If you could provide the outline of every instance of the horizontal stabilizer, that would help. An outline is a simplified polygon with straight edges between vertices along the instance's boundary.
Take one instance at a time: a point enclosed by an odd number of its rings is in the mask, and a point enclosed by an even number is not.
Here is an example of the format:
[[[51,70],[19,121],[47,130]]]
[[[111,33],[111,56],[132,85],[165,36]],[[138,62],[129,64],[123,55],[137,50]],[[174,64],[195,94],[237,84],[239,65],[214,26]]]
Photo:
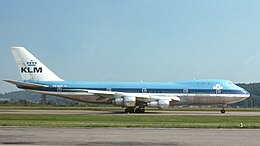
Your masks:
[[[24,82],[13,80],[4,80],[4,81],[9,83],[14,84],[19,87],[42,87],[46,88],[50,86],[40,84],[32,83]]]

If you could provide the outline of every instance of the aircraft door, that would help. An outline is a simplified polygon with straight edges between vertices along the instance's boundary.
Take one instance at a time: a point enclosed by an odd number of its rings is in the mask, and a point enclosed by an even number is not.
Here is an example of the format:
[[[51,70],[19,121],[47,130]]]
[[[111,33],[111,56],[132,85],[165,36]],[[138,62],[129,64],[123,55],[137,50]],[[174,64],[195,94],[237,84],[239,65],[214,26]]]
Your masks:
[[[147,89],[146,88],[142,88],[142,93],[145,94],[147,93]]]

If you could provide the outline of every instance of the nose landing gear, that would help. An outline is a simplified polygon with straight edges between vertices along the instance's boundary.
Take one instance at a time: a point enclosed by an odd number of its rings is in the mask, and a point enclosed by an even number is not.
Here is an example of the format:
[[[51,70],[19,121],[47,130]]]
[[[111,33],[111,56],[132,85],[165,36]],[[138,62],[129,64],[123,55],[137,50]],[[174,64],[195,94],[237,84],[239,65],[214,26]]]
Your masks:
[[[225,113],[225,109],[223,107],[223,110],[222,108],[220,112],[223,114]]]
[[[223,114],[225,113],[224,105],[222,105],[222,108],[220,112]]]

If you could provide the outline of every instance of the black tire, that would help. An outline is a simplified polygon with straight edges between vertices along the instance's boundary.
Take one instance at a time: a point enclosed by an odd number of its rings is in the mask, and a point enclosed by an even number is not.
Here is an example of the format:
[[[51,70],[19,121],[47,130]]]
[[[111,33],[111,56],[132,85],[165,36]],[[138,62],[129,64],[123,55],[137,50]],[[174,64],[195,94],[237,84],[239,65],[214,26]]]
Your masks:
[[[136,108],[135,111],[135,113],[144,113],[145,111],[145,109],[143,108]]]
[[[134,113],[135,112],[135,108],[130,108],[129,113]]]
[[[126,108],[125,111],[125,113],[134,113],[135,112],[135,108]]]
[[[141,109],[141,113],[145,113],[145,109],[143,109],[145,108]]]
[[[225,112],[224,108],[223,110],[222,108],[221,113],[224,114]]]

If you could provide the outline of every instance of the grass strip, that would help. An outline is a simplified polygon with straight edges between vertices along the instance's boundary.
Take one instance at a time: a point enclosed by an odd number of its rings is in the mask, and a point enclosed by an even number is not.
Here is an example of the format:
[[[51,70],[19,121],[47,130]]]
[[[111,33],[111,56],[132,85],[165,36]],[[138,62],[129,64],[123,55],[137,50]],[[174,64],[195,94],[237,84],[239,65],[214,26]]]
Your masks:
[[[241,128],[239,123],[243,123],[243,128],[260,128],[260,117],[256,116],[249,117],[247,116],[201,116],[171,115],[157,115],[153,116],[139,115],[89,115],[82,114],[74,115],[61,115],[45,114],[41,115],[35,114],[0,114],[0,126],[24,126],[47,127],[131,127],[154,128]]]

